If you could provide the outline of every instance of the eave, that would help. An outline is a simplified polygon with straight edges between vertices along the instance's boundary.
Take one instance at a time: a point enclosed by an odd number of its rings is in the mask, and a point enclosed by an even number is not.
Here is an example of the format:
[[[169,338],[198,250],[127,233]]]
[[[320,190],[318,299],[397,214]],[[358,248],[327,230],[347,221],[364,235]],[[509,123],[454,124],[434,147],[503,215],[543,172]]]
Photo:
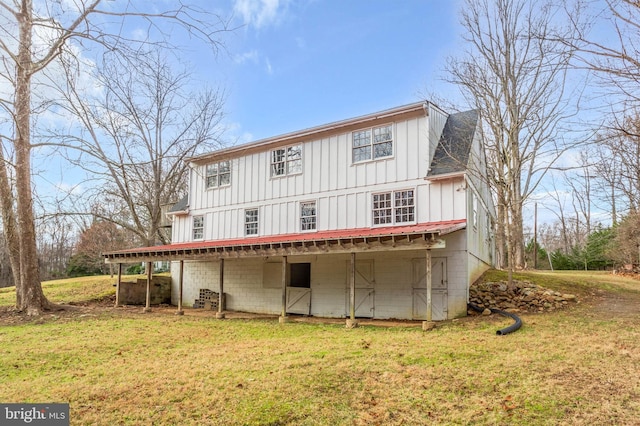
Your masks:
[[[105,263],[123,263],[146,262],[165,260],[213,260],[217,259],[334,253],[348,253],[365,251],[403,250],[435,248],[443,248],[444,241],[438,237],[466,228],[466,219],[448,221],[434,222],[403,226],[353,229],[257,237],[250,237],[238,239],[192,242],[140,248],[104,253]]]

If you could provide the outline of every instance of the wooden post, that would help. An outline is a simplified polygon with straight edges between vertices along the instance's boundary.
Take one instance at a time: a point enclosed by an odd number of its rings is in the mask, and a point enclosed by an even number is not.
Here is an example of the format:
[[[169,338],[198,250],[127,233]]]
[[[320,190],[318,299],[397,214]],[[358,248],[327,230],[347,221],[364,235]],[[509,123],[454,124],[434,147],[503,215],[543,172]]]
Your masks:
[[[225,317],[223,304],[224,300],[224,259],[220,257],[219,266],[219,289],[218,310],[216,316],[217,319],[221,319]]]
[[[358,324],[355,318],[356,302],[356,256],[355,252],[352,252],[350,258],[350,275],[349,273],[350,280],[349,307],[350,313],[349,318],[346,322],[346,328],[354,328],[358,326]]]
[[[287,275],[288,269],[287,256],[283,256],[282,263],[282,306],[281,315],[279,319],[279,323],[284,323],[288,322],[288,318],[286,312],[286,302],[287,280]]]
[[[425,268],[426,274],[427,296],[427,321],[430,322],[432,321],[432,270],[431,253],[429,248],[426,251],[426,260],[425,258],[426,263]]]
[[[122,275],[122,263],[118,263],[118,273],[116,287],[115,307],[118,307],[120,303],[120,294],[119,296],[120,291]]]
[[[183,287],[184,265],[184,260],[180,260],[179,279],[179,284],[178,305],[178,309],[176,313],[176,315],[184,315],[183,306]]]
[[[146,305],[144,309],[143,308],[143,312],[149,312],[151,311],[150,302],[150,290],[152,278],[152,262],[147,262],[147,275],[146,296]]]

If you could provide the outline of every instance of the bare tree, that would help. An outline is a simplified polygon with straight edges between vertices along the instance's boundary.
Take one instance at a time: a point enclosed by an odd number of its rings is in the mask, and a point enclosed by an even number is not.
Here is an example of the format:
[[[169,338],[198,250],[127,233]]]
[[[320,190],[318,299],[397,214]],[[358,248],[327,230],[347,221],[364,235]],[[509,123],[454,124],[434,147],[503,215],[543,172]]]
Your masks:
[[[0,100],[0,107],[9,119],[7,138],[1,142],[12,146],[13,159],[0,160],[0,177],[9,175],[8,169],[12,164],[15,175],[15,191],[0,182],[1,196],[10,200],[3,204],[3,229],[9,243],[17,241],[17,251],[11,251],[12,265],[20,265],[13,270],[16,277],[17,308],[33,316],[53,307],[42,292],[38,262],[31,176],[33,143],[31,134],[33,123],[33,79],[54,68],[61,57],[76,57],[91,46],[126,55],[143,44],[162,39],[164,29],[156,25],[159,20],[176,25],[214,46],[218,45],[218,32],[226,29],[222,21],[204,22],[215,17],[181,4],[176,10],[155,13],[139,11],[133,1],[105,2],[94,0],[67,2],[46,2],[35,7],[32,0],[0,1],[0,80],[11,89]],[[127,18],[148,23],[149,36],[144,40],[129,38],[121,31]],[[41,109],[47,106],[47,93],[42,93],[38,99]],[[63,75],[64,79],[73,79],[79,76]],[[11,219],[10,209],[14,214],[15,220]]]
[[[575,19],[575,15],[572,10],[567,15],[576,30],[571,37],[558,37],[562,42],[581,52],[578,58],[582,64],[599,76],[608,89],[615,88],[617,93],[623,96],[619,99],[623,102],[619,111],[625,111],[629,100],[636,108],[640,102],[640,3],[636,0],[605,0],[603,10],[596,9],[594,4],[578,0],[579,7],[584,8],[590,7],[593,12],[590,25],[585,27]],[[608,30],[614,36],[601,40],[594,34],[588,31],[597,28],[600,34],[606,34]]]
[[[461,22],[466,31],[465,38],[468,48],[462,56],[449,59],[446,69],[448,81],[459,85],[467,98],[482,114],[485,125],[485,146],[489,169],[493,172],[487,178],[495,193],[498,213],[497,245],[504,245],[509,269],[524,267],[524,239],[522,210],[526,201],[558,158],[570,145],[563,140],[561,123],[571,115],[566,92],[566,80],[573,48],[551,39],[550,34],[561,31],[555,23],[557,9],[549,2],[543,3],[524,0],[466,0],[461,9]]]
[[[81,132],[74,127],[70,133],[63,129],[50,134],[50,144],[58,143],[67,150],[71,163],[87,171],[94,181],[90,200],[92,216],[112,222],[136,236],[141,244],[149,246],[159,243],[166,244],[170,236],[162,230],[162,205],[177,201],[187,191],[188,164],[185,159],[200,152],[220,147],[221,124],[223,97],[219,92],[205,89],[195,93],[189,91],[190,73],[173,71],[167,59],[156,49],[138,52],[136,70],[129,69],[118,58],[108,54],[100,67],[96,69],[95,80],[102,89],[98,96],[87,94],[72,81],[65,81],[64,86],[56,88],[67,98],[60,106],[81,123]]]

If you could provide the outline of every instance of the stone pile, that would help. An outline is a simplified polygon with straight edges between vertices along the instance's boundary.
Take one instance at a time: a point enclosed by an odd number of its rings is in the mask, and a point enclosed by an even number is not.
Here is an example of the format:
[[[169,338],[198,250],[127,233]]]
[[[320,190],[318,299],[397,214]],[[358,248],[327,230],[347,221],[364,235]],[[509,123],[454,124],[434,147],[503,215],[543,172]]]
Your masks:
[[[572,302],[577,302],[577,297],[572,294],[564,294],[550,290],[527,281],[515,281],[511,284],[505,281],[497,282],[486,282],[473,284],[470,288],[470,303],[482,308],[491,308],[503,310],[509,312],[541,312],[554,310],[562,308]]]

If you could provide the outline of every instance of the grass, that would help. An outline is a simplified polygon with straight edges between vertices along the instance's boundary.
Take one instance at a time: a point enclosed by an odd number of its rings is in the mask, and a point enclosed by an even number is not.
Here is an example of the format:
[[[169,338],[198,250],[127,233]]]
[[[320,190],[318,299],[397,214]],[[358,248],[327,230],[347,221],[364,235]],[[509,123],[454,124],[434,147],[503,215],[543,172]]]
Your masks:
[[[0,327],[0,402],[70,402],[72,424],[147,424],[296,425],[505,424],[540,425],[635,424],[640,410],[640,318],[599,315],[586,301],[572,308],[550,314],[522,315],[525,325],[519,332],[497,337],[494,331],[510,322],[500,317],[474,317],[440,323],[436,329],[426,333],[418,327],[362,327],[348,331],[343,325],[299,322],[280,324],[275,320],[220,320],[190,313],[180,317],[159,309],[144,315],[140,309],[93,308],[70,314],[54,315],[38,321]],[[638,282],[628,278],[580,273],[555,274],[537,273],[525,276],[553,289],[588,296],[593,292],[603,292],[638,303]],[[102,298],[112,290],[112,281],[104,277],[45,283],[45,292],[53,301],[78,302]],[[11,304],[10,291],[0,290],[0,305]]]

